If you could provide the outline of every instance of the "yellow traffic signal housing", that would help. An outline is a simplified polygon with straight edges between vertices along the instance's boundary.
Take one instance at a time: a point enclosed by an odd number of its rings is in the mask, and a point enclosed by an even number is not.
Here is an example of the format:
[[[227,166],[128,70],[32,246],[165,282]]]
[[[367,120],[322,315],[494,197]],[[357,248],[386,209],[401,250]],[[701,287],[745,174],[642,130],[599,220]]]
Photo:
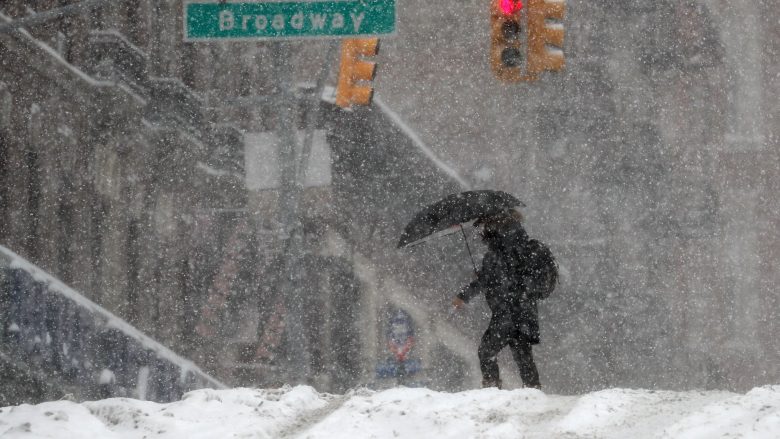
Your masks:
[[[565,61],[563,50],[564,26],[559,22],[548,22],[548,20],[562,21],[565,13],[565,0],[528,0],[528,53],[527,74],[532,77],[536,77],[545,70],[558,71],[564,69]]]
[[[490,59],[493,72],[499,79],[509,82],[515,82],[523,79],[523,66],[527,55],[525,45],[525,35],[523,23],[523,5],[521,0],[491,0],[490,20],[491,24],[491,44]]]
[[[563,23],[547,22],[563,20],[565,9],[565,0],[528,0],[526,5],[520,0],[491,0],[491,46],[490,57],[492,70],[499,79],[507,82],[530,81],[538,79],[539,74],[546,70],[558,71],[564,67],[564,57],[562,49],[564,36]]]
[[[379,38],[362,38],[360,39],[342,39],[339,75],[336,93],[336,105],[345,108],[353,104],[362,105],[370,105],[373,95],[373,86],[369,83],[375,78],[376,68],[376,62],[367,61],[362,58],[374,56],[378,53]]]

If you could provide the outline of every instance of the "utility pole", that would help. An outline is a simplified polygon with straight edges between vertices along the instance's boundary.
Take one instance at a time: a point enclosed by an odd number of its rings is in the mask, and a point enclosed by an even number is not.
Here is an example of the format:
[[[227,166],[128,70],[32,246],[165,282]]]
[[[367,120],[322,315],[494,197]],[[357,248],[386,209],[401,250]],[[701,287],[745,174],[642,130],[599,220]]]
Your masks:
[[[297,138],[297,102],[292,89],[292,77],[293,71],[289,58],[291,43],[285,41],[273,44],[274,72],[279,81],[276,91],[277,112],[276,131],[280,141],[277,153],[280,170],[279,208],[277,214],[280,238],[284,240],[283,253],[283,272],[276,293],[282,295],[286,310],[284,321],[288,360],[289,365],[296,365],[288,368],[289,380],[293,383],[301,383],[310,373],[310,349],[303,320],[304,308],[302,289],[303,234],[300,216],[300,201],[303,191],[303,184],[297,177],[296,173],[300,156]]]
[[[338,44],[332,40],[328,45],[327,54],[318,74],[315,90],[307,100],[306,129],[302,145],[298,143],[297,129],[298,101],[294,94],[292,81],[293,71],[289,58],[292,43],[286,42],[275,43],[273,50],[275,73],[279,80],[275,101],[278,106],[276,131],[279,139],[278,162],[280,166],[280,185],[278,219],[281,237],[285,242],[283,249],[283,273],[276,292],[282,295],[287,311],[285,315],[285,334],[288,351],[288,383],[304,383],[311,375],[311,348],[305,325],[306,308],[302,266],[305,253],[303,234],[301,204],[309,158],[313,140],[313,132],[319,121],[319,108],[322,92],[330,67],[330,61]]]

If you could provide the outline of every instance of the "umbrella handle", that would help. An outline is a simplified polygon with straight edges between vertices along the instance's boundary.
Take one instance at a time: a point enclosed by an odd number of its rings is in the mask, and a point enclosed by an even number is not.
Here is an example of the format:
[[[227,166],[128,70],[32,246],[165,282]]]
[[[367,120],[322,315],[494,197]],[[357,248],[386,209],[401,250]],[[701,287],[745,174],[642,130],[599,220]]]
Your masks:
[[[468,252],[471,260],[475,275],[477,275],[477,269],[470,247],[468,243],[467,237],[463,228],[462,224],[459,224]]]

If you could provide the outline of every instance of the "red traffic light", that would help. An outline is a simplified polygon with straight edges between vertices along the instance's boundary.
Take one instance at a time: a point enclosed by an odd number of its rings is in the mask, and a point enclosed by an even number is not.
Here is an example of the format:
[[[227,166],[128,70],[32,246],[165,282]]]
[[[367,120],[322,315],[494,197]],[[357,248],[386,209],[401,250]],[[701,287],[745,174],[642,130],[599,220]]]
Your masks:
[[[510,15],[514,14],[522,9],[523,5],[522,0],[500,0],[499,3],[500,10],[505,14]]]

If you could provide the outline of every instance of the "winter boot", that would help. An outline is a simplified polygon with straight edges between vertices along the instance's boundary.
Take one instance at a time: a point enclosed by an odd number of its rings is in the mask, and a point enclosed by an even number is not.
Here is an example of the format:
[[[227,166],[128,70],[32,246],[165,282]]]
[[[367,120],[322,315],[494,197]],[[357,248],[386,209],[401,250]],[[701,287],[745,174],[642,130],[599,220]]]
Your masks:
[[[496,378],[497,379],[483,379],[482,383],[482,387],[485,388],[494,387],[500,389],[502,388],[502,382],[500,379]]]

